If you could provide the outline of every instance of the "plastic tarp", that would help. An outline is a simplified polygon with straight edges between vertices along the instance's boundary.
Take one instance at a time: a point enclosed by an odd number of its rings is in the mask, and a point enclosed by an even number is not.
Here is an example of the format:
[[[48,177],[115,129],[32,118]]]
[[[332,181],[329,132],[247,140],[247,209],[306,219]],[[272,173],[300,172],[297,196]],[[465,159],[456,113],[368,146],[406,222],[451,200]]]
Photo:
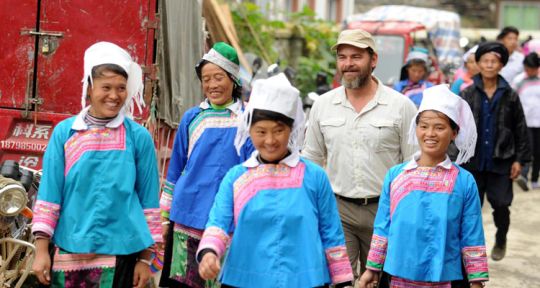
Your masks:
[[[359,21],[382,21],[386,20],[391,21],[407,21],[420,23],[426,27],[429,37],[435,47],[439,62],[442,66],[451,65],[455,66],[461,63],[462,50],[459,44],[460,34],[460,17],[457,13],[441,10],[400,5],[382,5],[374,8],[364,13],[349,16],[346,22]]]
[[[159,36],[157,42],[158,83],[156,108],[157,118],[161,119],[169,126],[176,128],[184,112],[191,107],[197,105],[203,99],[200,82],[196,75],[194,68],[203,55],[204,39],[201,6],[198,0],[161,0],[159,9],[160,18]]]

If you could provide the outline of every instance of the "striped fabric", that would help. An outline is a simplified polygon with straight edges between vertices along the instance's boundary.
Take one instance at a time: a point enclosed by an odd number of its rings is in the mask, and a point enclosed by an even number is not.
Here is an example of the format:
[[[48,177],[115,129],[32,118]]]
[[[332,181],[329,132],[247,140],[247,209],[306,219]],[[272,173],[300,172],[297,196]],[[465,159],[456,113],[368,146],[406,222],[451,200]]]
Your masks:
[[[345,245],[342,246],[338,246],[326,249],[325,252],[328,263],[331,279],[332,277],[332,283],[341,283],[349,281],[354,278],[352,270],[347,253]]]
[[[34,215],[32,223],[32,233],[40,232],[45,234],[51,237],[54,233],[57,223],[60,212],[60,205],[53,203],[40,200],[37,200],[34,209]]]

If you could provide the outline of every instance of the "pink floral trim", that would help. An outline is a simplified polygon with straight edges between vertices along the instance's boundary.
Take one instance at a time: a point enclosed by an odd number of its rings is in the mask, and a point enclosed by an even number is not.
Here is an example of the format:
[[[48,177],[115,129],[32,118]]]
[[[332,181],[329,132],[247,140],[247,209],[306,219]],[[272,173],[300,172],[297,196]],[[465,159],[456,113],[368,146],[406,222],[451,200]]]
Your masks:
[[[144,209],[144,213],[152,238],[156,243],[161,242],[163,242],[162,235],[162,229],[161,220],[160,209],[158,208],[154,208],[150,209]]]
[[[328,264],[330,275],[331,275],[332,283],[342,283],[348,281],[353,281],[354,277],[348,255],[346,249],[344,245],[325,249],[326,257]]]
[[[370,270],[381,271],[386,257],[388,242],[388,238],[380,236],[376,234],[373,234],[367,259],[367,265]]]
[[[52,237],[54,233],[56,227],[60,212],[60,206],[61,205],[41,200],[37,200],[34,209],[34,214],[32,228],[33,233],[40,232]]]
[[[391,277],[391,281],[390,286],[392,288],[451,288],[451,282],[428,282],[414,281],[401,278],[397,277]]]
[[[462,255],[465,267],[468,277],[469,281],[481,281],[488,280],[488,265],[486,247],[484,246],[471,246],[462,248]]]
[[[186,226],[176,223],[175,224],[173,228],[173,229],[175,232],[179,232],[187,235],[193,238],[198,239],[200,240],[202,237],[204,231]]]
[[[192,127],[190,123],[190,134],[188,147],[188,159],[196,143],[206,129],[213,128],[226,128],[237,127],[237,118],[236,114],[232,113],[228,110],[223,112],[217,112],[203,113],[199,114],[202,119],[195,119],[192,123],[198,126]],[[195,123],[199,120],[199,123]]]
[[[426,193],[443,193],[450,194],[452,193],[456,178],[459,172],[458,168],[452,165],[450,169],[446,169],[439,166],[432,168],[419,167],[412,170],[405,170],[393,180],[391,186],[390,216],[391,218],[400,201],[413,191],[420,191]]]
[[[243,207],[260,191],[270,189],[279,189],[298,188],[302,186],[305,168],[305,164],[301,162],[295,167],[291,167],[281,164],[275,165],[271,164],[267,165],[260,165],[254,168],[250,168],[234,182],[233,186],[234,192],[234,219],[236,224]]]
[[[80,158],[85,153],[91,151],[99,151],[122,150],[126,150],[126,134],[124,125],[121,125],[117,128],[91,128],[82,132],[77,132],[64,144],[65,154],[65,163],[66,163],[64,175],[68,174],[71,168]]]
[[[60,272],[77,271],[85,270],[97,268],[110,268],[115,267],[116,263],[116,257],[111,255],[89,254],[82,254],[60,253],[57,247],[55,252],[52,270],[56,272]]]
[[[197,254],[204,249],[210,249],[217,253],[218,258],[222,257],[229,243],[230,239],[229,235],[224,231],[217,227],[213,226],[207,228],[204,233],[199,245],[198,249]]]

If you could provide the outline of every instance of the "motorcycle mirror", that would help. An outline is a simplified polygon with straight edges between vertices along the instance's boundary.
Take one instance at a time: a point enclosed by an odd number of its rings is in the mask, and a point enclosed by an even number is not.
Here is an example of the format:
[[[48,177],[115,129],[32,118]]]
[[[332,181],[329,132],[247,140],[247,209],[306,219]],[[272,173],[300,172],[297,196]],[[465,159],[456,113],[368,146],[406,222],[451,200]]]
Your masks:
[[[252,70],[254,75],[255,75],[257,71],[261,68],[262,64],[262,59],[259,57],[257,57],[253,60],[252,65]]]

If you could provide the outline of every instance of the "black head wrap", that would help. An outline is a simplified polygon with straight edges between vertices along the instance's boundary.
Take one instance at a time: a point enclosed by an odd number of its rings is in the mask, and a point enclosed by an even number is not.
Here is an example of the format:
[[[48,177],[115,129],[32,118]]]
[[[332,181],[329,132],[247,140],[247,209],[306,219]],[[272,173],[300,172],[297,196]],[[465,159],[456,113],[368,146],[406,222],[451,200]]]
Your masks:
[[[274,111],[258,109],[254,109],[253,112],[252,120],[251,124],[253,125],[255,123],[259,121],[266,120],[281,122],[291,128],[292,128],[294,121],[294,119],[292,119],[280,113],[274,112]]]
[[[532,52],[525,57],[523,62],[524,66],[532,68],[536,68],[540,67],[540,61],[537,53],[533,52]]]
[[[481,56],[487,53],[494,52],[500,55],[499,59],[503,65],[503,66],[507,64],[509,56],[508,50],[506,48],[502,43],[498,42],[485,42],[481,44],[480,44],[476,52],[475,53],[475,59],[478,63],[481,57]]]

